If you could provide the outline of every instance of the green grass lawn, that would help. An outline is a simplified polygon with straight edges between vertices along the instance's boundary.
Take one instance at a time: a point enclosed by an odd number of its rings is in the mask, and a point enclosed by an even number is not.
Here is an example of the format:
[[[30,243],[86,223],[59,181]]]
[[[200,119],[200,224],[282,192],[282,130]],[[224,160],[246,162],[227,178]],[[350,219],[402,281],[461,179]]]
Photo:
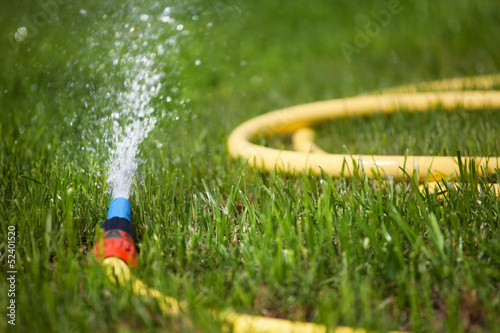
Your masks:
[[[500,66],[500,10],[496,1],[360,1],[174,0],[169,2],[143,1],[47,1],[13,0],[0,3],[0,276],[0,331],[51,332],[221,331],[222,323],[212,320],[212,309],[319,323],[331,327],[342,325],[383,331],[400,329],[421,332],[493,332],[500,326],[500,202],[471,168],[464,167],[461,189],[450,188],[445,198],[420,193],[412,179],[383,185],[367,178],[339,179],[324,176],[270,174],[248,168],[244,161],[230,160],[225,143],[232,129],[245,120],[274,109],[319,100],[346,97],[393,86],[445,78],[499,73]],[[88,259],[112,195],[106,182],[113,110],[119,107],[125,80],[136,67],[127,55],[154,57],[156,71],[163,73],[160,92],[149,102],[159,122],[140,147],[140,163],[131,195],[132,216],[141,252],[135,275],[149,285],[190,305],[182,317],[164,317],[154,301],[134,296],[128,289],[118,288],[106,279],[104,268]],[[361,154],[392,154],[479,155],[498,156],[500,115],[493,109],[474,115],[462,109],[450,115],[437,109],[430,113],[367,117],[324,124],[318,128],[318,145],[331,152]],[[16,226],[16,327],[8,324],[8,236],[8,226]],[[396,9],[360,43],[359,31],[390,5]],[[168,5],[175,25],[156,20]],[[272,139],[268,144],[287,148],[288,137]],[[347,43],[355,50],[346,52]]]

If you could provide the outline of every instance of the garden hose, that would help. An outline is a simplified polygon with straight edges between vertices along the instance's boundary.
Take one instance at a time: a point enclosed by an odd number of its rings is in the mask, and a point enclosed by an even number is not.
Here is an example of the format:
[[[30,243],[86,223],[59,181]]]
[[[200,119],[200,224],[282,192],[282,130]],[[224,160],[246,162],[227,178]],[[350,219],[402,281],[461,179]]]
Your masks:
[[[133,267],[136,265],[138,257],[138,252],[135,246],[134,237],[133,226],[131,222],[131,212],[130,203],[126,198],[116,197],[110,204],[108,211],[107,220],[103,223],[104,237],[95,245],[93,253],[98,260],[113,257],[119,258],[129,265]]]
[[[438,90],[484,88],[490,88],[500,82],[500,75],[491,75],[468,78],[459,78],[398,87],[389,89],[380,94],[361,95],[357,97],[337,99],[295,106],[271,112],[254,118],[243,123],[232,132],[228,140],[228,151],[233,158],[243,157],[253,167],[269,171],[282,171],[286,173],[309,172],[319,175],[323,172],[337,178],[359,176],[363,174],[369,177],[401,180],[407,175],[416,174],[420,182],[436,182],[444,179],[451,180],[459,174],[459,157],[443,156],[366,155],[328,154],[314,144],[314,132],[308,127],[325,121],[349,117],[366,116],[377,114],[391,114],[403,109],[413,112],[425,112],[429,109],[438,105],[449,112],[459,107],[476,111],[488,108],[500,108],[500,91],[461,90],[451,91],[436,91]],[[250,140],[258,135],[268,136],[293,132],[294,151],[275,149],[254,144]],[[479,176],[493,174],[500,165],[500,159],[496,157],[462,157],[461,163],[465,166],[474,160]],[[414,92],[420,90],[437,90],[426,92]],[[498,194],[498,185],[494,184],[495,189]]]
[[[353,329],[349,327],[337,327],[329,331],[325,326],[311,323],[295,322],[287,320],[240,314],[230,311],[219,313],[215,313],[215,318],[226,323],[225,330],[236,333],[273,333],[277,332],[284,333],[324,333],[328,332],[335,333],[364,333],[367,331],[360,329]],[[115,257],[110,257],[103,260],[103,265],[108,268],[108,275],[109,279],[118,285],[131,288],[134,294],[155,299],[161,311],[164,316],[177,316],[187,309],[187,305],[183,302],[179,302],[174,298],[163,294],[157,290],[146,286],[141,280],[132,277],[129,266],[121,258]]]

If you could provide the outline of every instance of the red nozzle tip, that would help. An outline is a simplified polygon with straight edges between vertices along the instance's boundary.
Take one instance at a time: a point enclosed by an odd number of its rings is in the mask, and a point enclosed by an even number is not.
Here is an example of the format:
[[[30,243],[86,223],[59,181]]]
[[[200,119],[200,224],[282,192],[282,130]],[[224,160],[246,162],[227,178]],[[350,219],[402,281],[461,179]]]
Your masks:
[[[117,257],[121,259],[130,266],[133,267],[136,265],[138,258],[138,253],[132,238],[128,233],[118,229],[105,231],[104,238],[98,241],[92,253],[96,256],[97,260],[104,259],[110,257]]]

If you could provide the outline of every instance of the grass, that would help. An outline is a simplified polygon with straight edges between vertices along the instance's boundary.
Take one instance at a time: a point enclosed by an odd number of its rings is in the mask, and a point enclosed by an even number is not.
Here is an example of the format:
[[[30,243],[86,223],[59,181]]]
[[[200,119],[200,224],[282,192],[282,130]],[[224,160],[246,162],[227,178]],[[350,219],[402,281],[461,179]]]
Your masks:
[[[387,7],[385,2],[340,1],[336,2],[203,1],[171,2],[173,16],[187,33],[178,37],[177,52],[157,53],[156,60],[163,74],[161,94],[150,102],[158,113],[167,112],[141,146],[139,167],[131,200],[141,253],[136,275],[149,285],[189,304],[189,311],[179,318],[163,317],[156,304],[109,283],[101,266],[87,260],[111,199],[106,181],[109,140],[109,118],[129,65],[111,67],[111,57],[125,57],[137,36],[115,37],[127,23],[142,29],[140,13],[160,14],[164,8],[151,1],[125,3],[80,1],[58,6],[45,24],[38,24],[23,43],[12,42],[13,33],[43,10],[38,1],[13,1],[0,4],[0,28],[4,32],[0,54],[0,252],[2,276],[7,276],[7,226],[16,225],[16,330],[22,332],[70,331],[75,332],[195,331],[221,331],[222,324],[211,319],[209,309],[224,310],[231,308],[243,313],[321,323],[330,327],[345,325],[383,331],[398,329],[431,332],[494,331],[500,323],[500,256],[499,201],[469,165],[464,167],[461,189],[450,188],[446,197],[419,193],[410,174],[405,182],[382,185],[364,177],[346,180],[324,176],[268,174],[248,168],[243,161],[232,161],[224,145],[231,130],[242,121],[271,110],[305,102],[348,96],[402,84],[451,77],[498,73],[500,36],[495,31],[500,14],[495,1],[457,2],[400,1],[402,11],[348,62],[339,46],[342,42],[353,43],[360,17]],[[498,154],[496,109],[473,115],[464,110],[449,115],[438,111],[414,116],[403,112],[392,117],[377,116],[325,124],[319,129],[318,143],[327,150],[344,153],[343,145],[354,154],[404,153],[421,154]],[[138,49],[149,54],[175,34],[176,30],[153,20],[154,42]],[[2,309],[9,301],[6,278],[0,279]],[[2,314],[0,331],[13,329]],[[288,144],[285,138],[270,142],[279,146]]]

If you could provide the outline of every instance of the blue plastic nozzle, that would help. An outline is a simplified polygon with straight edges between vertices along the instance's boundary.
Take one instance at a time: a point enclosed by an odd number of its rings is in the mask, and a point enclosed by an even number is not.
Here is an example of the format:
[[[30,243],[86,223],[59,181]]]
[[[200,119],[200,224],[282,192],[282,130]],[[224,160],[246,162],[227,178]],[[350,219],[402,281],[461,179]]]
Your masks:
[[[109,206],[107,218],[108,220],[114,217],[124,218],[131,222],[131,208],[130,203],[127,198],[120,197],[116,197],[118,198],[113,199],[110,204]]]

